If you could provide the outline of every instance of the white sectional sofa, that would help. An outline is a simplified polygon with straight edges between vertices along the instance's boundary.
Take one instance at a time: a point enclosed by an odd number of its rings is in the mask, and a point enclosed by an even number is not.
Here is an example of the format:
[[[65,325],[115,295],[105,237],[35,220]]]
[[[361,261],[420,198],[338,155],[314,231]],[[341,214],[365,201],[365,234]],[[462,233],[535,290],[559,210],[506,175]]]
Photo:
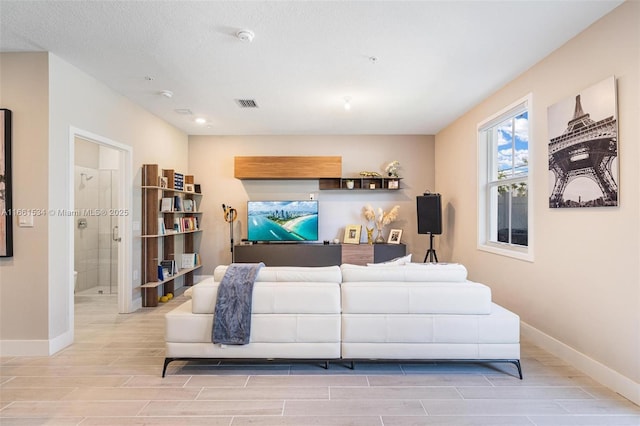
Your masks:
[[[199,283],[192,287],[190,300],[166,314],[166,326],[165,330],[166,352],[163,373],[163,378],[168,364],[173,360],[203,359],[297,359],[324,360],[327,367],[328,360],[340,359],[341,310],[340,303],[340,290],[341,272],[339,267],[263,267],[257,276],[253,290],[250,343],[246,345],[227,345],[213,344],[211,339],[215,304],[218,286],[226,270],[226,266],[218,266],[214,272],[214,276]]]
[[[485,285],[466,280],[467,272],[461,264],[407,264],[401,267],[343,265],[341,290],[342,302],[342,317],[341,358],[351,360],[377,359],[408,360],[472,360],[513,362],[516,366],[521,377],[519,333],[519,316],[491,302],[491,289]]]
[[[166,356],[162,374],[164,378],[168,364],[174,360],[211,359],[290,359],[323,360],[328,368],[328,361],[339,360],[351,362],[363,360],[460,361],[484,361],[515,363],[521,379],[519,332],[519,316],[492,302],[490,287],[467,280],[467,270],[460,264],[407,264],[400,266],[366,266],[346,265],[330,267],[262,267],[254,285],[250,344],[238,346],[213,344],[211,338],[217,287],[226,269],[225,265],[216,268],[213,277],[197,284],[191,290],[191,299],[166,315]]]

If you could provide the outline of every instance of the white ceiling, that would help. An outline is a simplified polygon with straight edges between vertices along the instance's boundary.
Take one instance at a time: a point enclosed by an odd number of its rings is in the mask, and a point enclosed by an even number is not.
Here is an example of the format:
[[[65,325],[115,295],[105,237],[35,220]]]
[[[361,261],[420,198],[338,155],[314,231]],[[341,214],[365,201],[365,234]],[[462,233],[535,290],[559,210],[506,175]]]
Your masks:
[[[126,97],[189,134],[234,135],[255,134],[434,134],[617,6],[623,1],[598,0],[546,1],[94,1],[0,1],[0,51],[49,51],[89,74]],[[245,27],[256,33],[252,43],[241,42],[234,34]],[[259,109],[240,109],[234,99],[256,99]],[[345,112],[343,105],[345,96],[351,97],[352,111]],[[171,99],[158,95],[164,89],[175,93]],[[190,109],[194,115],[179,115],[175,109]],[[203,126],[193,122],[197,116],[209,121]]]

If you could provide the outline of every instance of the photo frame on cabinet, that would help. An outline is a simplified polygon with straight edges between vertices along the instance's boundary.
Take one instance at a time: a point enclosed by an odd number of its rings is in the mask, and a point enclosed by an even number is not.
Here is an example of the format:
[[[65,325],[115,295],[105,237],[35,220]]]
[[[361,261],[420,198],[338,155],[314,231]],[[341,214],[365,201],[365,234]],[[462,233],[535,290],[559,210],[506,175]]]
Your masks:
[[[401,240],[402,232],[404,232],[400,229],[392,229],[390,232],[387,243],[390,244],[400,244]]]
[[[360,242],[361,229],[361,225],[346,225],[343,242],[345,244],[359,244]]]
[[[192,184],[186,183],[188,184],[184,184],[184,188],[185,192],[194,193],[195,193],[195,188],[194,184]]]
[[[7,109],[0,109],[0,147],[0,257],[13,257],[13,249],[12,220],[13,217],[12,204],[11,142],[12,130],[12,112]]]

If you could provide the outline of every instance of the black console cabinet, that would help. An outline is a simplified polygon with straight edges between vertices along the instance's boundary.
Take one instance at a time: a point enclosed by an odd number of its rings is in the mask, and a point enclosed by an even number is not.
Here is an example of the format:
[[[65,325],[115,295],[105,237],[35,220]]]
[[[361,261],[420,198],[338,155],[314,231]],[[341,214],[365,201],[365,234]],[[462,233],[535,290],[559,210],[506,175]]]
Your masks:
[[[343,263],[350,263],[361,264],[383,262],[406,255],[406,246],[402,244],[379,244],[369,245],[365,244],[355,245],[329,244],[330,245],[318,244],[275,243],[269,244],[238,245],[234,247],[235,263],[255,263],[262,262],[267,266],[328,266],[339,265]]]

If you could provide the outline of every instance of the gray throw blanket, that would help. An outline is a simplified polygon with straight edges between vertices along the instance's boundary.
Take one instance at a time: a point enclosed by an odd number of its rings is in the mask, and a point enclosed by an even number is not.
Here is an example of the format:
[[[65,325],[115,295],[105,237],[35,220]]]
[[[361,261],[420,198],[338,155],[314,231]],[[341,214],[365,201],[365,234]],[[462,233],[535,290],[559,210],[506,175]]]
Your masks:
[[[238,264],[234,263],[228,267],[219,285],[214,315],[214,322],[212,332],[212,342],[222,344],[241,345],[249,343],[250,338],[252,303],[252,295],[255,279],[264,263],[252,264]]]

